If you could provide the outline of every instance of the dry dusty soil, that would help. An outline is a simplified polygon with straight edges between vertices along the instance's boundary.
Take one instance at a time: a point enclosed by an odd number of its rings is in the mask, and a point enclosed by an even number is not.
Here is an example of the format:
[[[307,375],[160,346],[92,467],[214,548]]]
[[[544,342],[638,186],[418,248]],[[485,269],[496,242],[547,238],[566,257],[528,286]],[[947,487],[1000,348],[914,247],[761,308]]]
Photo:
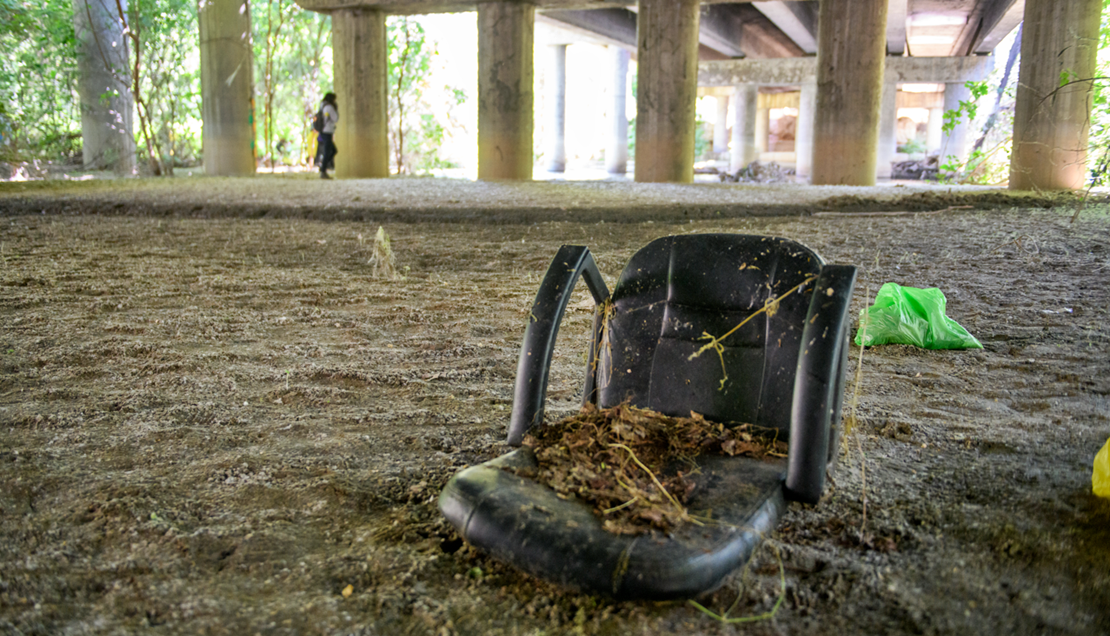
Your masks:
[[[745,212],[743,200],[768,196],[759,188],[656,189],[668,199],[621,214],[616,203],[592,209],[578,185],[497,186],[498,197],[482,200],[493,186],[457,185],[474,202],[451,198],[452,184],[431,186],[446,211],[423,207],[417,185],[302,181],[288,187],[260,177],[247,181],[193,179],[188,188],[147,182],[85,187],[0,184],[0,634],[1087,634],[1110,634],[1110,502],[1091,494],[1091,460],[1110,433],[1110,206],[1091,204],[1071,223],[1073,208],[991,192],[958,200],[976,206],[933,213],[873,215],[926,207],[909,200],[868,203],[871,214],[810,215],[814,209],[859,209],[806,189],[771,191],[789,204]],[[563,242],[589,245],[610,284],[635,249],[661,235],[697,232],[753,232],[799,239],[831,261],[860,267],[854,316],[885,281],[944,290],[950,315],[983,341],[984,350],[930,351],[891,345],[864,351],[859,384],[847,387],[858,412],[826,499],[816,506],[795,505],[746,568],[701,603],[736,617],[760,617],[783,599],[776,615],[724,625],[686,603],[617,602],[556,587],[488,558],[464,544],[437,511],[438,490],[455,471],[503,453],[516,357],[530,302],[549,260]],[[549,418],[576,411],[591,313],[582,285],[561,332],[549,396]],[[379,223],[391,236],[401,278],[374,278],[369,260]],[[714,196],[733,202],[714,215]],[[515,196],[539,196],[514,210]]]

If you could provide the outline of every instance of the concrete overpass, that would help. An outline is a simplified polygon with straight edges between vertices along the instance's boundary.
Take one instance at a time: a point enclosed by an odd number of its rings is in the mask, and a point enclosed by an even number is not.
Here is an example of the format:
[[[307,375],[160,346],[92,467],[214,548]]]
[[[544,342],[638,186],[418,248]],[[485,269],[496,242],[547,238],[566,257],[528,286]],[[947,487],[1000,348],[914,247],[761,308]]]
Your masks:
[[[759,86],[796,86],[799,92],[798,168],[816,183],[869,185],[882,173],[880,166],[893,148],[889,140],[899,82],[945,83],[945,102],[959,101],[963,82],[989,73],[991,50],[1024,20],[1010,187],[1022,189],[1078,188],[1083,186],[1090,99],[1101,7],[1099,0],[855,0],[732,2],[685,0],[557,0],[469,2],[450,0],[297,0],[304,9],[332,14],[335,85],[344,117],[336,138],[345,151],[337,158],[340,177],[387,177],[385,18],[390,14],[477,11],[479,35],[479,179],[529,179],[532,173],[533,51],[536,23],[556,25],[574,37],[612,46],[618,74],[620,57],[635,56],[638,67],[635,179],[642,182],[690,182],[693,174],[694,106],[699,88],[724,87],[737,102],[732,153],[743,160],[756,124],[752,103]],[[243,20],[239,0],[210,0],[201,9],[202,59],[212,59],[220,38],[204,33]],[[206,158],[209,146],[207,103],[233,99],[219,82],[204,80]],[[1081,80],[1060,88],[1062,74]],[[224,131],[226,139],[243,139],[237,131]]]

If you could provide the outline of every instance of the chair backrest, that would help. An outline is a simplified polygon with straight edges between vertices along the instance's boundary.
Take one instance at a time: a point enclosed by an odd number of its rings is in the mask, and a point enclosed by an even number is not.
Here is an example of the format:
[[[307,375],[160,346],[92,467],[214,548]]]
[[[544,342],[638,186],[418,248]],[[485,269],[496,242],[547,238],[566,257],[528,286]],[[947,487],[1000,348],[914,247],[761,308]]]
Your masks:
[[[654,241],[632,256],[612,292],[600,336],[595,338],[596,362],[593,379],[598,406],[609,407],[625,401],[675,416],[689,416],[691,410],[715,421],[750,424],[780,430],[780,439],[789,439],[792,404],[801,337],[815,284],[806,280],[819,274],[824,263],[818,255],[802,245],[787,239],[728,234],[704,234],[666,237]],[[713,337],[721,337],[777,297],[777,306],[752,318],[719,344],[692,358]]]

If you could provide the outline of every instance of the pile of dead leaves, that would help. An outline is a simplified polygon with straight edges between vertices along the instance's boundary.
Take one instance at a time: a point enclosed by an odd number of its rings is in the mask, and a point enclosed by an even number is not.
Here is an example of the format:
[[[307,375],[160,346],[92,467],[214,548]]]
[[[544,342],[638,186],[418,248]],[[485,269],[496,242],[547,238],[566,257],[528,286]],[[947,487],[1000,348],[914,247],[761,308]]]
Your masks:
[[[786,444],[757,434],[751,425],[728,426],[708,421],[694,412],[689,418],[667,416],[653,411],[622,404],[604,410],[589,404],[576,415],[551,425],[538,427],[524,439],[524,444],[532,447],[538,462],[538,470],[517,472],[553,488],[560,496],[576,498],[592,504],[607,530],[620,534],[639,534],[652,527],[667,531],[691,520],[684,505],[695,489],[695,482],[688,476],[697,470],[697,456],[708,453],[760,457],[768,455],[784,456]]]

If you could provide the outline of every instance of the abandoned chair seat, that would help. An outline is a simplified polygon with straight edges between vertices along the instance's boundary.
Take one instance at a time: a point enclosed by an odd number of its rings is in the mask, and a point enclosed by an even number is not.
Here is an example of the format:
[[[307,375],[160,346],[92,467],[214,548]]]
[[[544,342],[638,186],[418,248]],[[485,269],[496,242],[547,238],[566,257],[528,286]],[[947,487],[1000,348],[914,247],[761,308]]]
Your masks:
[[[690,597],[713,590],[748,559],[764,534],[774,529],[790,500],[816,504],[824,489],[825,472],[836,456],[847,349],[848,307],[856,276],[855,267],[827,265],[810,249],[787,239],[742,235],[708,234],[665,237],[654,241],[631,257],[611,295],[586,247],[563,246],[552,262],[533,305],[521,350],[508,441],[519,446],[530,427],[542,425],[548,374],[558,328],[577,278],[584,277],[597,306],[582,401],[604,408],[626,403],[674,416],[703,415],[706,419],[729,424],[746,423],[770,432],[788,444],[786,459],[701,455],[686,509],[702,524],[685,524],[669,533],[653,530],[634,536],[609,533],[587,502],[559,497],[553,489],[521,475],[537,463],[528,446],[462,471],[450,480],[440,496],[440,509],[468,543],[537,576],[580,590],[623,598],[662,599]],[[719,346],[696,357],[709,335],[719,338]]]

